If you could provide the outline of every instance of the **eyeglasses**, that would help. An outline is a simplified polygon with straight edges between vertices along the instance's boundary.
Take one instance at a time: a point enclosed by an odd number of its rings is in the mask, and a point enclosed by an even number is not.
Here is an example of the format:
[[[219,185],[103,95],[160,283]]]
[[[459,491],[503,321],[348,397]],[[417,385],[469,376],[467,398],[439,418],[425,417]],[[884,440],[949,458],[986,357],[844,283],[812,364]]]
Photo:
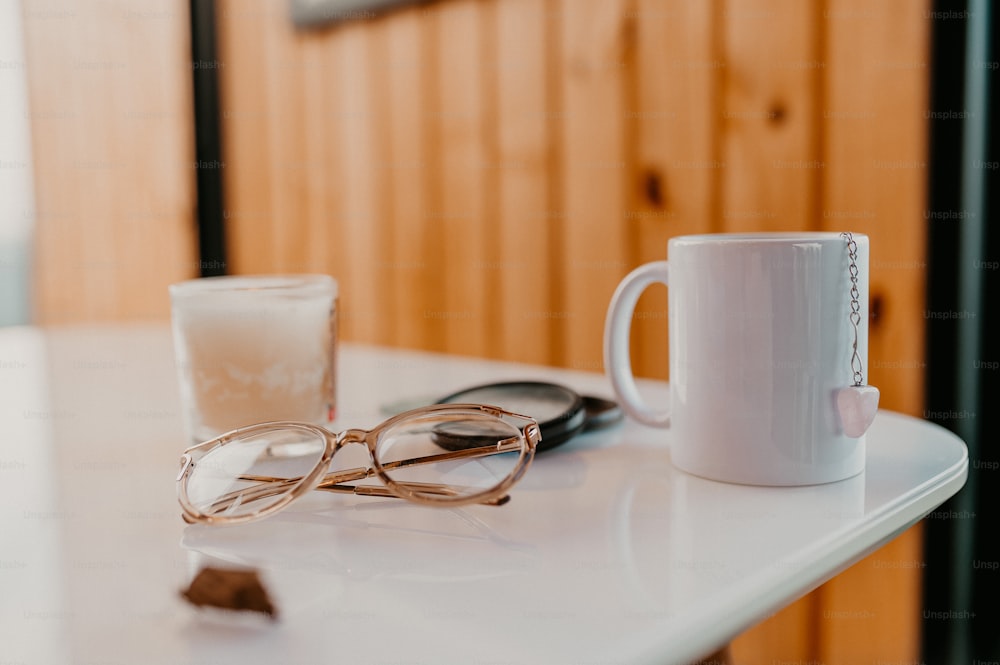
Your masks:
[[[471,504],[504,505],[509,499],[508,490],[521,478],[531,464],[541,433],[535,420],[491,406],[472,404],[448,404],[425,407],[399,414],[371,430],[350,429],[336,434],[314,424],[287,421],[257,424],[235,430],[187,449],[182,456],[178,484],[178,499],[186,522],[219,525],[254,521],[276,513],[311,490],[405,499],[420,504],[449,507]],[[351,442],[365,445],[368,449],[370,465],[339,467],[337,461],[350,455],[334,456]]]

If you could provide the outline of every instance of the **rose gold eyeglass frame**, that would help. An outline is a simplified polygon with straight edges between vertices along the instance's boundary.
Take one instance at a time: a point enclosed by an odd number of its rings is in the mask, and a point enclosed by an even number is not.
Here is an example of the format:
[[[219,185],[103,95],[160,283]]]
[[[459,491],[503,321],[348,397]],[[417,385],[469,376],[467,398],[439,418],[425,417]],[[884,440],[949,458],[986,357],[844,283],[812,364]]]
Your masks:
[[[368,496],[400,498],[424,505],[450,507],[472,504],[502,505],[509,500],[508,490],[519,481],[531,464],[541,435],[537,422],[531,418],[486,405],[474,404],[444,404],[411,410],[390,418],[372,430],[350,429],[336,433],[314,424],[289,421],[268,422],[240,428],[189,448],[182,454],[180,471],[177,477],[177,490],[183,518],[186,522],[216,525],[244,523],[257,520],[278,512],[303,495],[313,490]],[[187,490],[188,480],[201,459],[217,448],[239,442],[252,436],[271,431],[299,431],[321,437],[325,442],[324,453],[309,473],[301,477],[288,478],[243,474],[236,479],[257,483],[221,496],[212,505],[213,513],[202,512],[191,503]],[[510,426],[513,420],[520,435],[499,440],[496,444],[443,452],[438,454],[383,463],[378,459],[377,446],[382,434],[402,422],[425,417],[437,417],[445,422],[485,414]],[[448,485],[410,482],[393,480],[385,471],[402,467],[487,456],[519,451],[519,457],[510,473],[495,486],[478,491]],[[326,473],[336,452],[352,442],[365,445],[369,452],[371,466]],[[238,515],[221,515],[216,512],[236,503],[241,505],[282,494],[279,499],[259,510]],[[348,483],[378,476],[383,485],[352,485]]]

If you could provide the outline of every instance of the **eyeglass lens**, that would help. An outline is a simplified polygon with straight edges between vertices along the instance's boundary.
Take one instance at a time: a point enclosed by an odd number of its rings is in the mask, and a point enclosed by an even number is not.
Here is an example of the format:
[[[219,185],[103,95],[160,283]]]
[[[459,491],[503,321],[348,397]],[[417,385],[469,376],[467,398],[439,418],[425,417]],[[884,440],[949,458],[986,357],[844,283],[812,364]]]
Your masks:
[[[376,454],[388,477],[417,493],[432,496],[466,496],[487,491],[497,486],[513,473],[519,460],[522,443],[521,432],[516,426],[489,414],[469,412],[455,415],[433,414],[401,421],[383,431],[376,445]],[[420,460],[409,464],[408,460]]]
[[[212,449],[194,466],[187,484],[188,498],[196,509],[207,515],[239,516],[267,509],[300,483],[318,464],[325,450],[325,441],[319,433],[293,429],[275,429],[252,434]]]

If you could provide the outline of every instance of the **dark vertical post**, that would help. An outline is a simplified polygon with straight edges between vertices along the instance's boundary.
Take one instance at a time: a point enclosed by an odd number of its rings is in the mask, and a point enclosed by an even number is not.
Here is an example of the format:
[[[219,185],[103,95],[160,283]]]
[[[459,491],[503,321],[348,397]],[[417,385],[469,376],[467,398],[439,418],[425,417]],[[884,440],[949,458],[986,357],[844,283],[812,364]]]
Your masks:
[[[992,544],[998,513],[997,501],[1000,460],[995,438],[1000,417],[995,401],[1000,349],[995,311],[998,238],[989,217],[996,176],[996,143],[989,122],[997,61],[990,48],[996,18],[986,0],[936,0],[929,14],[934,47],[931,104],[928,114],[930,131],[928,233],[927,387],[925,417],[953,430],[968,444],[970,461],[969,478],[965,487],[939,510],[932,512],[926,526],[923,625],[923,662],[974,663],[995,660],[1000,644],[997,630],[1000,551]]]
[[[959,232],[965,213],[961,206],[962,126],[960,122],[936,119],[938,114],[961,109],[965,82],[964,62],[966,31],[966,20],[930,20],[932,43],[932,73],[928,115],[929,140],[928,203],[925,215],[928,237],[927,309],[925,316],[927,336],[927,360],[925,417],[955,432],[959,411],[956,400],[957,386],[956,356],[957,328],[954,317],[937,316],[936,312],[957,312]],[[964,490],[929,516],[925,523],[922,658],[927,663],[952,662],[965,646],[954,623],[929,619],[931,613],[953,608],[962,590],[957,588],[956,569],[961,564],[956,545],[964,541],[963,532],[968,525],[962,520],[948,518],[963,504]],[[964,12],[967,6],[965,0],[935,0],[932,4],[933,15]]]
[[[196,150],[195,167],[197,181],[199,262],[200,276],[222,275],[227,273],[224,216],[223,173],[224,164],[221,147],[218,72],[222,65],[217,58],[215,8],[215,0],[190,0],[194,126]]]

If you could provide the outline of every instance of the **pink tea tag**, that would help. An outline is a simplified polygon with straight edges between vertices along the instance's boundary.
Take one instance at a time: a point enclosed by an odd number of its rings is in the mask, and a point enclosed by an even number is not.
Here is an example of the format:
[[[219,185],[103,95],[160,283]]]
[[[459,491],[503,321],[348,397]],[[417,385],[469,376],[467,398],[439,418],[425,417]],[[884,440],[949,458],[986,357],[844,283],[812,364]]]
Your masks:
[[[877,411],[880,393],[875,386],[866,385],[864,386],[852,386],[838,390],[837,396],[837,406],[843,431],[848,437],[859,438],[865,433],[873,421]]]

